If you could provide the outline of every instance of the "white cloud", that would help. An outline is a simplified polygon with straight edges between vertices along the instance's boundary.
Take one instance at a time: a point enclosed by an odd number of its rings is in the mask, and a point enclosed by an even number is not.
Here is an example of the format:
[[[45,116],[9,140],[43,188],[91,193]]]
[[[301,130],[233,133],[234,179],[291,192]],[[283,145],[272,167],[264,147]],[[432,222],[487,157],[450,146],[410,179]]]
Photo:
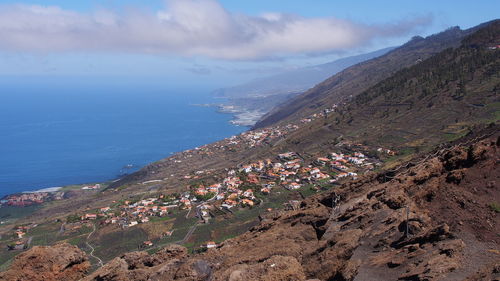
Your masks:
[[[222,59],[259,59],[295,55],[339,51],[370,43],[373,39],[403,36],[431,22],[431,17],[415,18],[392,25],[367,25],[334,18],[307,18],[277,13],[269,13],[258,16],[231,13],[214,0],[171,0],[166,2],[166,8],[157,12],[131,11],[124,13],[104,10],[100,10],[90,13],[82,13],[51,6],[23,5],[0,5],[0,50],[22,52],[47,52],[76,51],[80,52],[99,51],[112,51],[142,53],[161,53],[188,56],[203,56]]]

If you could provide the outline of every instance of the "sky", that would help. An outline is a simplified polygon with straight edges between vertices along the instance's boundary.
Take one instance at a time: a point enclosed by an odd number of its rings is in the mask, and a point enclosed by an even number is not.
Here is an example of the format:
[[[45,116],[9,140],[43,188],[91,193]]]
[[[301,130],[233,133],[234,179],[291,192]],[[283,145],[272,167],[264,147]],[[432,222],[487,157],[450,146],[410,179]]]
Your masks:
[[[402,44],[415,35],[429,35],[453,26],[468,28],[496,18],[500,9],[500,1],[425,0],[415,1],[403,1],[287,0],[93,0],[79,1],[57,0],[36,0],[18,1],[0,0],[0,78],[38,76],[59,78],[68,76],[115,81],[148,79],[173,84],[195,83],[211,87],[230,86],[254,78],[305,66],[328,62],[338,58]]]

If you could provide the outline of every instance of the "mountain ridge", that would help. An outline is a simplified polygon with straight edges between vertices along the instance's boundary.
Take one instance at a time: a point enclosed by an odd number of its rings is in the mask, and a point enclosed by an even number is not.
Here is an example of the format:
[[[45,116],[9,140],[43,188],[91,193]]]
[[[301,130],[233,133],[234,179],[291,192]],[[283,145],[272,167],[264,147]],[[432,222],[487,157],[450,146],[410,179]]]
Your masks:
[[[382,79],[389,77],[398,70],[412,65],[419,61],[427,58],[447,48],[459,46],[461,39],[470,34],[480,27],[476,27],[466,30],[462,30],[458,27],[454,27],[440,33],[423,38],[418,36],[413,37],[410,41],[382,56],[348,68],[329,78],[308,91],[281,105],[275,108],[255,124],[254,128],[260,128],[281,122],[282,121],[288,122],[306,116],[315,110],[328,107],[335,103],[339,103],[368,89]]]
[[[297,95],[338,72],[348,67],[367,60],[385,54],[396,47],[389,47],[375,51],[359,55],[351,56],[343,58],[330,62],[313,66],[304,67],[265,77],[258,78],[246,83],[231,87],[219,89],[213,92],[215,96],[229,99],[220,107],[223,112],[234,114],[236,118],[232,121],[239,125],[254,125],[259,118],[276,106],[291,99]]]

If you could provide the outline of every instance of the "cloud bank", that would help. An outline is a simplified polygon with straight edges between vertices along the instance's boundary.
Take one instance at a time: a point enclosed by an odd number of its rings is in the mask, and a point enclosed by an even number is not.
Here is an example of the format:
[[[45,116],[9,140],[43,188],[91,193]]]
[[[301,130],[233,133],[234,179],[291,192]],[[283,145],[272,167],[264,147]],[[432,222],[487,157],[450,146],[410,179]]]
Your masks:
[[[108,10],[99,10],[89,13],[83,13],[52,6],[24,5],[0,5],[0,50],[20,52],[87,52],[91,51],[112,52],[155,53],[188,56],[201,56],[219,59],[250,60],[272,58],[302,54],[310,54],[340,51],[370,43],[376,39],[404,36],[430,23],[431,17],[414,18],[393,24],[368,25],[335,18],[307,18],[296,15],[274,13],[252,16],[229,12],[215,0],[168,0],[163,10],[152,12],[129,10],[122,13]]]

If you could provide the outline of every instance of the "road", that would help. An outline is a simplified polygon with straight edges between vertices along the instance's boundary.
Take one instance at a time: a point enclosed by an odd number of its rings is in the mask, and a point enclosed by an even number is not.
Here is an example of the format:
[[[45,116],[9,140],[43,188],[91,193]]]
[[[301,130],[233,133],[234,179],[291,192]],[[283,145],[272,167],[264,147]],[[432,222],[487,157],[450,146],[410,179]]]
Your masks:
[[[189,239],[196,229],[198,225],[198,223],[197,223],[193,226],[192,226],[186,234],[184,238],[182,239],[184,240],[179,241],[179,244],[185,244]]]
[[[191,207],[185,217],[187,220],[189,216],[192,209],[196,207]]]
[[[93,228],[92,232],[89,233],[87,237],[86,245],[91,249],[90,256],[91,256],[98,260],[98,264],[100,268],[101,267],[103,266],[103,261],[98,257],[93,254],[95,250],[93,246],[88,243],[88,241],[90,237],[96,230],[95,224],[93,224]]]
[[[62,223],[60,229],[58,233],[58,235],[62,235],[64,233],[65,229],[65,223]]]

